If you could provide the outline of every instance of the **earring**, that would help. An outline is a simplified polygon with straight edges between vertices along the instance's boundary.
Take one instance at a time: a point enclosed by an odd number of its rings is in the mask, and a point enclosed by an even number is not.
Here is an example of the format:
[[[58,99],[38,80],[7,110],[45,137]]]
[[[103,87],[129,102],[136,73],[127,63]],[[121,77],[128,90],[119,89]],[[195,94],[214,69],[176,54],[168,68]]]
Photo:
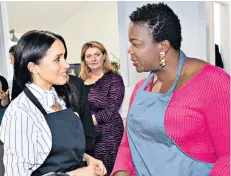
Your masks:
[[[160,62],[159,63],[162,68],[165,66],[165,53],[164,52],[160,52]]]

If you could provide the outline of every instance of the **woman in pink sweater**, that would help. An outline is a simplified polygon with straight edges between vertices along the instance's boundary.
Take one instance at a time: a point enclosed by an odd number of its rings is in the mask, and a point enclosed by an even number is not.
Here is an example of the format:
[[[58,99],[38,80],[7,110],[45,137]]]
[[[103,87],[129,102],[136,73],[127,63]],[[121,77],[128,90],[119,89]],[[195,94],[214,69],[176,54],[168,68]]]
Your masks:
[[[132,94],[125,132],[118,152],[112,175],[117,176],[190,176],[205,176],[209,175],[216,176],[229,176],[230,144],[230,76],[220,68],[211,65],[201,60],[187,57],[180,49],[181,45],[181,27],[179,19],[173,11],[165,4],[160,3],[158,4],[148,4],[136,10],[130,15],[131,23],[129,27],[129,39],[131,44],[128,50],[137,72],[151,72],[147,79],[140,81],[136,86]]]

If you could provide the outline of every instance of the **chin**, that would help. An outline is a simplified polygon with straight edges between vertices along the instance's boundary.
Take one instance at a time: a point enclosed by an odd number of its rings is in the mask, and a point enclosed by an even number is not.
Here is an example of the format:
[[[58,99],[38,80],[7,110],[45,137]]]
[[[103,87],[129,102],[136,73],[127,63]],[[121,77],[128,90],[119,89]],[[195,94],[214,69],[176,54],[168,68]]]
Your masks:
[[[144,72],[144,70],[139,68],[136,68],[136,70],[139,74],[140,73]]]
[[[68,81],[68,76],[66,79],[58,80],[55,82],[55,85],[63,85],[67,83]]]

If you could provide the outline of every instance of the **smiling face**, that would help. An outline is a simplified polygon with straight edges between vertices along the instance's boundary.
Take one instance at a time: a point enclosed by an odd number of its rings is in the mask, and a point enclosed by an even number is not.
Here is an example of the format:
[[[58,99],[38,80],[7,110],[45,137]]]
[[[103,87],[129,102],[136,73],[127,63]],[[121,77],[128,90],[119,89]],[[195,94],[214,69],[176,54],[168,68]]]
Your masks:
[[[87,65],[90,69],[92,71],[98,70],[102,70],[103,68],[104,63],[105,59],[105,57],[101,50],[95,47],[91,48],[88,48],[85,53],[85,61]]]
[[[152,38],[152,34],[150,32],[148,24],[143,23],[139,24],[130,23],[128,34],[130,45],[128,49],[128,53],[131,55],[131,59],[133,63],[133,64],[136,68],[137,72],[144,72],[155,71],[161,69],[161,67],[159,64],[159,60],[161,49],[161,45],[162,44],[153,42]]]
[[[30,62],[28,65],[29,70],[33,73],[33,78],[32,82],[39,85],[41,87],[46,89],[50,89],[53,85],[63,85],[67,82],[68,78],[67,69],[70,67],[65,58],[64,59],[65,49],[63,43],[59,40],[55,40],[55,41],[47,51],[44,57],[41,59],[39,64],[37,65]]]

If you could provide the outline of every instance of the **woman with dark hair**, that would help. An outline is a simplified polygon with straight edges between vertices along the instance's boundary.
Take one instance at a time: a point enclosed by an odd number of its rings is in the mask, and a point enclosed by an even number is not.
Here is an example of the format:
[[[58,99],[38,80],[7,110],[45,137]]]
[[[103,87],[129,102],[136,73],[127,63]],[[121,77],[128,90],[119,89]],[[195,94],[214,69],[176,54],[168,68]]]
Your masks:
[[[187,57],[181,49],[181,27],[179,19],[172,9],[162,2],[157,4],[148,4],[134,11],[130,16],[131,22],[129,28],[129,40],[131,44],[128,49],[133,64],[136,68],[137,72],[151,72],[147,78],[139,82],[134,89],[131,97],[125,132],[119,149],[112,175],[119,176],[127,176],[131,175],[144,176],[205,176],[209,175],[216,176],[220,175],[225,176],[229,176],[230,146],[230,76],[223,70],[210,64],[198,59]]]
[[[69,78],[68,82],[69,86],[71,86],[72,89],[76,96],[78,105],[75,110],[79,115],[82,122],[85,134],[86,145],[85,152],[88,153],[92,151],[95,145],[95,141],[96,133],[94,126],[93,121],[91,117],[91,113],[89,107],[88,99],[87,90],[84,85],[84,83],[82,79],[76,76],[70,75],[69,74]],[[65,41],[62,36],[56,34],[52,34],[54,35],[62,42],[66,51],[64,57],[66,60],[67,56],[67,49]]]
[[[105,175],[106,171],[104,166],[101,161],[95,159],[85,153],[85,139],[82,124],[78,114],[76,111],[78,105],[76,96],[68,84],[67,85],[68,77],[67,71],[70,65],[66,62],[66,49],[63,42],[57,37],[58,35],[50,32],[33,30],[28,32],[22,36],[18,42],[14,55],[15,62],[14,67],[14,73],[19,85],[24,90],[21,94],[11,102],[4,115],[0,130],[0,138],[4,145],[4,154],[5,176],[15,175],[30,176],[40,176],[52,172],[61,172],[69,174],[70,176],[79,175],[85,176]],[[87,164],[86,168],[84,160]]]

